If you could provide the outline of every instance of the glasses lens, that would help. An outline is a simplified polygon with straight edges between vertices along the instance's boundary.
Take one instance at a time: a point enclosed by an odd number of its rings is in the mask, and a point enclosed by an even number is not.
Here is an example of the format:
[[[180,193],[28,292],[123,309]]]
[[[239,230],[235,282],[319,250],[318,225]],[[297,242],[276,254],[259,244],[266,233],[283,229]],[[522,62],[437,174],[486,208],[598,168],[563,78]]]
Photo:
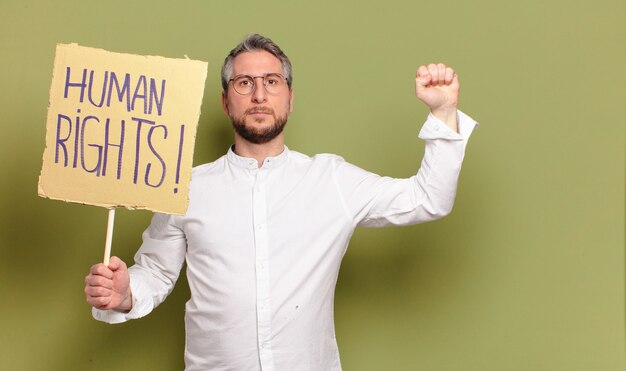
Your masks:
[[[235,78],[233,81],[233,86],[234,88],[239,94],[246,95],[251,93],[254,87],[254,80],[249,76],[242,76]]]
[[[286,82],[282,75],[273,73],[265,76],[264,79],[264,83],[266,90],[270,93],[278,93],[286,86]]]

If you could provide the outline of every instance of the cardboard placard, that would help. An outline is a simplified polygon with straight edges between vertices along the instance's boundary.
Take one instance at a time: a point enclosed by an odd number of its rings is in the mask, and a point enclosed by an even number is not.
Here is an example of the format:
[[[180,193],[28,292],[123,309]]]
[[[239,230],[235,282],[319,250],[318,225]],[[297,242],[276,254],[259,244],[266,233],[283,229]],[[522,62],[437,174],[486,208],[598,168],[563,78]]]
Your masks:
[[[46,142],[38,192],[42,197],[105,207],[123,206],[132,209],[143,209],[179,215],[186,212],[195,138],[207,71],[207,63],[193,60],[123,54],[71,44],[57,44],[46,127]]]

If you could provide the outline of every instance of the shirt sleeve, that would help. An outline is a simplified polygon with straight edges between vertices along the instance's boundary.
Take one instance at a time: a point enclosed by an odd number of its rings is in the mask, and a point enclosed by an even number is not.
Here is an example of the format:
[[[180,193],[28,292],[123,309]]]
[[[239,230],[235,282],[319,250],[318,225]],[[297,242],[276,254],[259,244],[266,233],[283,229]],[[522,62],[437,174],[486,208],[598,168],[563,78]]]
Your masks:
[[[174,216],[157,213],[153,216],[150,226],[144,232],[142,236],[143,242],[135,257],[135,264],[129,269],[133,308],[128,312],[123,312],[112,310],[100,310],[93,308],[92,313],[95,319],[109,323],[119,323],[144,316],[151,312],[155,307],[162,303],[172,290],[185,260],[187,244],[184,232],[176,225]]]
[[[359,168],[344,161],[338,161],[335,166],[335,174],[340,194],[349,217],[353,219],[355,225],[366,227],[380,227],[390,225],[410,225],[438,219],[450,213],[454,203],[459,175],[468,139],[477,124],[474,120],[460,111],[457,111],[459,133],[455,132],[433,115],[429,115],[419,134],[419,138],[425,141],[425,152],[420,168],[416,175],[406,179],[398,179],[380,176]]]

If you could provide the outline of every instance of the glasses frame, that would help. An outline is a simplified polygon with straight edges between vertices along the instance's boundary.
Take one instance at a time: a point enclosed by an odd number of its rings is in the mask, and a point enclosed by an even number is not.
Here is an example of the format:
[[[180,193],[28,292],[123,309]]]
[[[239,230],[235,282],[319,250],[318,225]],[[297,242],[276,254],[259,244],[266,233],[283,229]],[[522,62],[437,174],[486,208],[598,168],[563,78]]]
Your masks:
[[[269,73],[262,75],[253,76],[251,75],[243,74],[235,76],[228,81],[228,85],[233,81],[233,90],[240,95],[246,96],[254,93],[257,87],[256,78],[262,78],[264,90],[269,94],[275,95],[281,92],[273,93],[268,90],[267,87],[266,77],[273,75],[280,77],[285,83],[288,87],[288,83],[286,79],[281,73],[275,73],[271,72],[273,73]],[[245,94],[238,91],[235,86],[234,81],[242,77],[246,77],[250,78],[253,84],[252,89],[249,93]]]

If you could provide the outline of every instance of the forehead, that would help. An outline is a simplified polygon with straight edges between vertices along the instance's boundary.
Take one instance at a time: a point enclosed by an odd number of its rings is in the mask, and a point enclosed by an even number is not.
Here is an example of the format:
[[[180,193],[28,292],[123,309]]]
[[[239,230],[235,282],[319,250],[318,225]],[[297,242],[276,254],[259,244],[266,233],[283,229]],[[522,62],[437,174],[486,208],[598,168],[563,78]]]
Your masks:
[[[233,61],[233,76],[244,74],[249,75],[262,75],[268,73],[283,73],[281,61],[270,53],[263,50],[261,51],[243,52],[235,57]]]

